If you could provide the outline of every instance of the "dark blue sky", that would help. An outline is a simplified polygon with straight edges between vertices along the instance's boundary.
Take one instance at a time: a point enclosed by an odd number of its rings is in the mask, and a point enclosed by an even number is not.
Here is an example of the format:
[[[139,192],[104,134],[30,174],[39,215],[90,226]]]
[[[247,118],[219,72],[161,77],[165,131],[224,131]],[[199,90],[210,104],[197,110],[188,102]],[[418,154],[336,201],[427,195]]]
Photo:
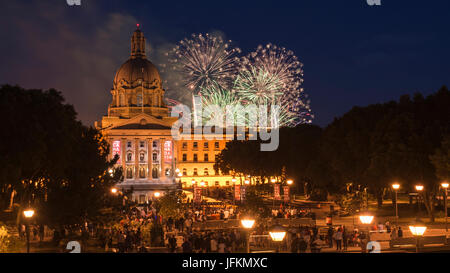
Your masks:
[[[273,43],[293,51],[304,65],[304,88],[311,98],[311,107],[316,117],[313,123],[324,126],[356,105],[364,105],[396,99],[402,94],[418,92],[430,94],[443,85],[450,85],[450,30],[450,1],[382,0],[382,6],[368,6],[365,0],[348,0],[248,1],[158,1],[82,0],[81,7],[68,7],[63,0],[34,1],[1,1],[0,6],[0,41],[0,83],[20,84],[26,87],[43,88],[55,87],[62,91],[69,102],[74,104],[82,120],[87,124],[99,119],[106,111],[110,98],[109,94],[115,70],[128,58],[130,37],[136,22],[140,23],[153,51],[150,55],[157,59],[164,49],[193,33],[220,31],[246,54],[252,51],[260,44]]]

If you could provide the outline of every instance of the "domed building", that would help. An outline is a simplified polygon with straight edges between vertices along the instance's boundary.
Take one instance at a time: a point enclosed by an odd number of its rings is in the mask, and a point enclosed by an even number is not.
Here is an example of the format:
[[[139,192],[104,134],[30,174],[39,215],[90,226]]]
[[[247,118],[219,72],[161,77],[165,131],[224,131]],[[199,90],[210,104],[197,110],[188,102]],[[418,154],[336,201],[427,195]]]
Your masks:
[[[133,34],[131,40],[131,51],[129,59],[118,69],[115,75],[111,92],[112,100],[108,108],[108,115],[103,117],[101,121],[96,122],[95,126],[101,131],[110,144],[111,148],[111,159],[118,153],[119,159],[117,166],[123,169],[124,180],[116,186],[124,191],[132,190],[133,200],[143,204],[153,198],[154,193],[177,188],[175,171],[176,167],[176,145],[171,134],[171,126],[178,119],[169,117],[169,110],[164,101],[164,91],[158,69],[146,58],[145,38],[139,27]]]
[[[145,37],[139,28],[134,31],[131,40],[131,51],[129,59],[118,69],[114,77],[113,86],[111,90],[112,100],[108,107],[108,114],[95,124],[110,144],[111,150],[110,159],[119,154],[119,160],[116,167],[122,167],[124,179],[116,186],[123,191],[132,190],[133,201],[144,203],[154,198],[154,193],[179,188],[192,188],[194,184],[209,187],[233,186],[233,177],[215,173],[214,164],[217,156],[226,145],[227,139],[212,140],[206,137],[174,140],[171,133],[172,124],[178,119],[170,117],[168,108],[164,101],[164,91],[161,78],[157,68],[146,58]]]

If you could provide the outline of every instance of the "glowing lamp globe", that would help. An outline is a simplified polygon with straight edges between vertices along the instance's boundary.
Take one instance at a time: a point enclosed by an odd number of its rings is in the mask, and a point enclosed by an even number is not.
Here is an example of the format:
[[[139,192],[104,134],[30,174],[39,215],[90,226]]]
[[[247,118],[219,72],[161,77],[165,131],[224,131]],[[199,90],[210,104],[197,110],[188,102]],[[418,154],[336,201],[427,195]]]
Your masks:
[[[271,182],[274,183],[276,182],[276,179],[271,179]]]
[[[423,223],[416,223],[416,224],[409,226],[409,228],[411,232],[414,236],[423,236],[427,228]]]
[[[400,185],[398,184],[393,184],[392,187],[394,190],[398,190],[400,187]]]
[[[280,242],[284,240],[286,234],[286,230],[281,226],[275,226],[270,229],[269,234],[272,240],[276,242]]]
[[[367,224],[367,225],[372,223],[374,216],[368,215],[363,215],[359,216],[359,217],[362,224]]]
[[[247,219],[242,219],[241,222],[242,226],[247,229],[251,229],[254,225],[255,221],[254,219],[250,219],[246,218]]]
[[[118,190],[116,189],[118,188],[112,188],[111,191],[111,193],[116,194]]]
[[[292,185],[293,184],[293,180],[289,179],[288,181],[287,179],[287,184],[290,185]]]
[[[247,185],[251,184],[250,183],[250,181],[249,180],[245,180],[245,182],[243,182]]]
[[[420,185],[416,185],[415,187],[417,191],[422,191],[424,188],[424,186]]]
[[[159,192],[155,192],[154,195],[156,198],[160,197],[161,195],[161,193]]]
[[[203,187],[205,186],[205,182],[203,181],[201,181],[200,186]]]
[[[442,185],[441,186],[446,189],[449,187],[449,183],[445,182],[444,182],[440,184]]]
[[[34,213],[35,213],[33,209],[28,209],[23,212],[25,217],[28,218],[29,218],[33,217]]]

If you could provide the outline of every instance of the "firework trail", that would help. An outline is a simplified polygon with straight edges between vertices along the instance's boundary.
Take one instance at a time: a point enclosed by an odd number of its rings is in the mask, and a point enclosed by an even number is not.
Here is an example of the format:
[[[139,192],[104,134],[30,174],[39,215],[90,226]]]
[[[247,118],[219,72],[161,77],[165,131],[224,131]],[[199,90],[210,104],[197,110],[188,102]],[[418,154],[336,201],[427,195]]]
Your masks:
[[[182,74],[183,78],[183,84],[196,95],[202,90],[215,86],[227,89],[232,81],[237,69],[235,62],[239,60],[235,55],[240,53],[240,49],[230,47],[231,41],[226,42],[220,37],[208,34],[203,35],[201,34],[197,35],[193,34],[191,38],[182,40],[171,52],[169,61],[174,69]]]

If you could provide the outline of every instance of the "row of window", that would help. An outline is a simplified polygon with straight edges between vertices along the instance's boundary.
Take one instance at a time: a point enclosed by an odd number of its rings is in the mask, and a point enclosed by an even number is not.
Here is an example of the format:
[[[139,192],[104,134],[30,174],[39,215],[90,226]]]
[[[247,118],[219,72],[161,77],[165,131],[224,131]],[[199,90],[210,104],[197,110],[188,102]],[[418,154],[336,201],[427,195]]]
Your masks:
[[[139,147],[141,148],[145,148],[145,141],[140,141],[139,143]],[[152,144],[153,148],[158,148],[158,141],[153,141]],[[132,141],[128,141],[127,144],[127,148],[132,148]]]
[[[187,182],[184,182],[182,183],[183,187],[187,187],[187,186],[191,187],[192,184],[191,184]],[[215,181],[214,184],[217,188],[218,187],[220,186],[220,182],[219,181]],[[230,181],[227,181],[225,182],[226,186],[230,186]],[[210,186],[209,185],[208,181],[204,181],[206,187]]]
[[[205,162],[209,162],[209,156],[206,152],[203,157],[203,161]],[[198,156],[195,152],[193,155],[192,161],[194,162],[198,162]],[[183,154],[182,157],[182,161],[184,162],[188,161],[187,156],[187,154]],[[216,156],[216,161],[217,159],[217,154]]]
[[[204,168],[203,173],[204,176],[209,176],[209,172],[208,168]],[[194,167],[192,176],[198,176],[198,170],[199,169],[195,168]],[[188,176],[187,170],[185,167],[182,171],[183,176]],[[218,175],[217,174],[214,169],[214,175]]]
[[[204,142],[203,144],[203,148],[204,150],[208,150],[209,148],[209,142]],[[182,144],[182,148],[183,150],[187,150],[188,148],[188,144],[187,142],[183,142]],[[219,142],[214,142],[214,147],[217,151],[218,150],[220,149]],[[198,142],[193,142],[192,148],[195,150],[198,149]]]
[[[145,179],[143,178],[147,178],[147,173],[146,175],[147,168],[145,167],[140,167],[138,170],[138,178]],[[151,171],[151,178],[156,179],[160,177],[159,168],[157,167],[153,167]],[[134,177],[134,168],[127,168],[126,171],[126,178],[129,179],[133,179]],[[166,167],[165,174],[166,176],[170,176],[173,174],[172,173],[171,169],[167,168]]]
[[[132,162],[133,160],[133,153],[131,152],[129,152],[127,153],[126,162]],[[139,155],[139,161],[141,162],[145,162],[145,152],[140,152]],[[158,155],[157,153],[153,153],[152,155],[152,159],[154,162],[158,160]]]

